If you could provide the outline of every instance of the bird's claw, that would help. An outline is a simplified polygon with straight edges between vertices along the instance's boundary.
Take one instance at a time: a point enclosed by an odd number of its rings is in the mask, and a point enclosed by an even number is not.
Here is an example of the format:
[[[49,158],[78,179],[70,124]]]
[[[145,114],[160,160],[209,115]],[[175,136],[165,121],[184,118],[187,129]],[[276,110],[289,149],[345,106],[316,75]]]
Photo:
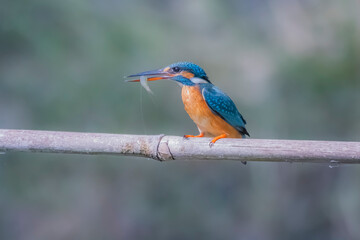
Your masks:
[[[214,143],[213,142],[209,142],[209,146],[211,149],[214,145]]]

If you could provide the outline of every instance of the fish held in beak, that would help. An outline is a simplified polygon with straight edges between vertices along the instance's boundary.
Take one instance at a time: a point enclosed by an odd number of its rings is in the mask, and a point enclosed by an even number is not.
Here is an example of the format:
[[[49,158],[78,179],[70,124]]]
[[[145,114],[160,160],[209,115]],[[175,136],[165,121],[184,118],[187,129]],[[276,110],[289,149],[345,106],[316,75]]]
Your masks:
[[[156,70],[148,71],[140,73],[127,76],[127,78],[130,78],[139,77],[139,79],[130,80],[126,80],[126,82],[140,82],[143,88],[149,93],[153,94],[153,93],[149,87],[148,82],[149,81],[154,81],[164,79],[168,79],[172,77],[173,76],[163,69],[158,69],[160,70]]]

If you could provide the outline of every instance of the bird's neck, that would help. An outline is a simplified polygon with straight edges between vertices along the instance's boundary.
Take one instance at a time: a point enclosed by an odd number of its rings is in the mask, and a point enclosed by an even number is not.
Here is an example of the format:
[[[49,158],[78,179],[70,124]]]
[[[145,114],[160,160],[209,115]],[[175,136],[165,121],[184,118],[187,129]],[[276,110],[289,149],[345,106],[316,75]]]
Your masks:
[[[172,79],[181,84],[185,86],[199,86],[205,84],[212,84],[209,81],[201,78],[196,77],[192,77],[191,79],[181,76],[183,75],[179,75],[172,78]]]
[[[172,79],[181,84],[184,86],[195,86],[195,83],[194,83],[189,79],[185,77],[182,76],[182,75],[178,75],[173,78]]]

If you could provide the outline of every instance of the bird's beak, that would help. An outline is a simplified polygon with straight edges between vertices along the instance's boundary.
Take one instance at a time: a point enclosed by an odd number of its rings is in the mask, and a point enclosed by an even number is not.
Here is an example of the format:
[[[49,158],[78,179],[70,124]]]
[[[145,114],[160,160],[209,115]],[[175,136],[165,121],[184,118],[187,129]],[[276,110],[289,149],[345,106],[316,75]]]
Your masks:
[[[164,79],[169,79],[174,76],[163,69],[157,69],[159,70],[154,70],[142,72],[140,73],[127,76],[126,78],[137,78],[142,76],[146,76],[147,77],[147,81],[152,81]],[[131,80],[125,80],[128,82],[138,82],[141,80],[139,79],[135,79]]]

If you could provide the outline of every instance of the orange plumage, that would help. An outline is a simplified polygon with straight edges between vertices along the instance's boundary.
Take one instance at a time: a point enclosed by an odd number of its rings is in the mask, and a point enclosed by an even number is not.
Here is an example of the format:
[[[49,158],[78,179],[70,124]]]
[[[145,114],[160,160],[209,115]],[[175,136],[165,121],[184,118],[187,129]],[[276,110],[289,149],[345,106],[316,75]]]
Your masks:
[[[182,100],[184,104],[186,111],[190,117],[195,123],[197,125],[201,135],[211,137],[222,136],[221,138],[227,137],[232,138],[240,138],[243,136],[237,130],[225,121],[220,117],[214,113],[212,111],[208,106],[205,101],[201,92],[199,86],[188,86],[184,85],[182,88]],[[214,140],[214,142],[219,139]]]

